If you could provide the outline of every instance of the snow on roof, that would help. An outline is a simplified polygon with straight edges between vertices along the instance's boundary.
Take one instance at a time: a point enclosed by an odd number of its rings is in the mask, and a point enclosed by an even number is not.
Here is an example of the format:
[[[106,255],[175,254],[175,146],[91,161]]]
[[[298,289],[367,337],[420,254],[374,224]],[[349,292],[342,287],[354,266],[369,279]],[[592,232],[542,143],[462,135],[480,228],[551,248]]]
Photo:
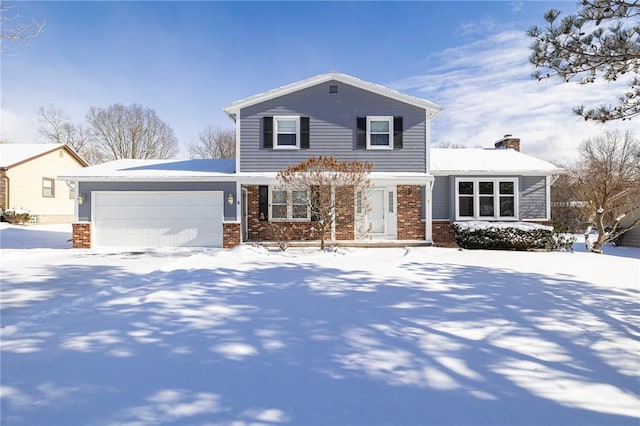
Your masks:
[[[434,115],[441,110],[440,106],[427,100],[412,96],[384,86],[366,81],[349,75],[332,71],[332,72],[317,75],[307,79],[292,83],[258,94],[242,99],[235,101],[223,109],[231,118],[242,108],[294,92],[329,81],[335,80],[344,83],[407,103],[416,106],[433,111]]]
[[[233,175],[235,171],[235,159],[197,159],[193,160],[173,159],[168,160],[130,159],[123,159],[96,165],[57,176],[62,180],[116,180],[120,179],[133,180],[137,179],[144,180],[156,180],[167,179],[176,180],[194,178],[204,179],[209,178],[219,178],[226,175]]]
[[[6,143],[4,144],[0,144],[0,167],[9,167],[29,159],[57,149],[66,145],[62,144],[49,143],[41,144],[24,144]]]
[[[498,174],[529,175],[536,174],[549,175],[563,173],[562,169],[548,162],[541,160],[511,149],[460,149],[430,148],[430,157],[431,173],[435,175],[443,175],[455,173],[462,174],[477,174],[481,175],[492,174]]]

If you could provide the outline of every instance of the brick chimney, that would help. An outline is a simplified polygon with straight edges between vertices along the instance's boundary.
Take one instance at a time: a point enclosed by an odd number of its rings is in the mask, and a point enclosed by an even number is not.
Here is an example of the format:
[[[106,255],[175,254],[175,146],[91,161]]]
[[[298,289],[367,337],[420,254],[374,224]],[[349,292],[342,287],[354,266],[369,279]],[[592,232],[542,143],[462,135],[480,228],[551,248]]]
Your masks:
[[[520,152],[520,138],[517,138],[510,134],[506,134],[503,138],[495,142],[495,149],[503,149],[510,148],[516,151]]]

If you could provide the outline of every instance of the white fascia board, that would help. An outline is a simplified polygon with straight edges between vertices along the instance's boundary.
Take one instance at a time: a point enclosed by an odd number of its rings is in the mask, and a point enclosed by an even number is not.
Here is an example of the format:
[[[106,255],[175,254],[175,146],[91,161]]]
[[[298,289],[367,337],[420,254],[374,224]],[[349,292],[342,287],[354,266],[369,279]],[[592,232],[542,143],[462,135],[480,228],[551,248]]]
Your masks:
[[[484,170],[435,170],[431,169],[431,174],[435,176],[542,176],[555,175],[565,173],[560,171],[538,170],[529,170],[525,171],[519,170],[504,171]]]
[[[66,181],[93,182],[182,182],[186,181],[191,182],[196,182],[200,181],[205,182],[230,181],[236,181],[237,177],[234,175],[209,175],[207,176],[57,176],[57,180]]]
[[[406,94],[384,86],[362,80],[342,73],[330,72],[293,83],[236,101],[222,109],[225,113],[234,119],[242,108],[260,103],[330,81],[337,81],[346,84],[415,106],[430,111],[432,118],[443,109],[438,105],[429,101]]]

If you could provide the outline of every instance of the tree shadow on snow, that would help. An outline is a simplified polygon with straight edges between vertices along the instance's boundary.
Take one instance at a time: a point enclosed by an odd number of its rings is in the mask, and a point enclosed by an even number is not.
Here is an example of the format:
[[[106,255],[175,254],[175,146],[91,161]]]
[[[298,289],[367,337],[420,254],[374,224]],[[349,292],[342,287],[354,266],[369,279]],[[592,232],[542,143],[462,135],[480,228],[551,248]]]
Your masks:
[[[534,425],[549,424],[598,425],[638,425],[638,357],[619,342],[638,341],[638,291],[598,288],[575,280],[502,270],[435,263],[404,263],[403,271],[378,277],[365,270],[340,269],[284,259],[279,265],[258,262],[249,270],[230,268],[183,270],[139,276],[115,269],[66,267],[56,271],[49,283],[67,282],[81,276],[98,291],[59,301],[57,306],[48,306],[49,317],[19,319],[3,337],[2,368],[2,423],[55,424],[233,424],[374,425]]]

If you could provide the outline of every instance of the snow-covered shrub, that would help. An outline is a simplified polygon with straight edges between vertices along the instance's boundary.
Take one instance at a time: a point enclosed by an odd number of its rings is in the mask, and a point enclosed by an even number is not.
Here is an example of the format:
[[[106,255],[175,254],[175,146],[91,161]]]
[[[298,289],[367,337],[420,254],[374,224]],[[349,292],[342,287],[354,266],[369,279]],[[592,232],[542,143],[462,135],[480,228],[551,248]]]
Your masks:
[[[521,222],[494,222],[472,221],[470,222],[457,222],[453,224],[456,243],[462,248],[473,249],[523,250],[540,249],[550,250],[554,248],[553,227]]]
[[[576,241],[575,235],[566,233],[554,233],[553,237],[554,243],[554,250],[559,251],[568,251],[573,252],[573,245]]]
[[[4,211],[4,215],[3,216],[6,221],[12,224],[24,224],[30,221],[31,216],[29,211],[24,209],[20,209],[12,208],[13,209],[8,209]]]

